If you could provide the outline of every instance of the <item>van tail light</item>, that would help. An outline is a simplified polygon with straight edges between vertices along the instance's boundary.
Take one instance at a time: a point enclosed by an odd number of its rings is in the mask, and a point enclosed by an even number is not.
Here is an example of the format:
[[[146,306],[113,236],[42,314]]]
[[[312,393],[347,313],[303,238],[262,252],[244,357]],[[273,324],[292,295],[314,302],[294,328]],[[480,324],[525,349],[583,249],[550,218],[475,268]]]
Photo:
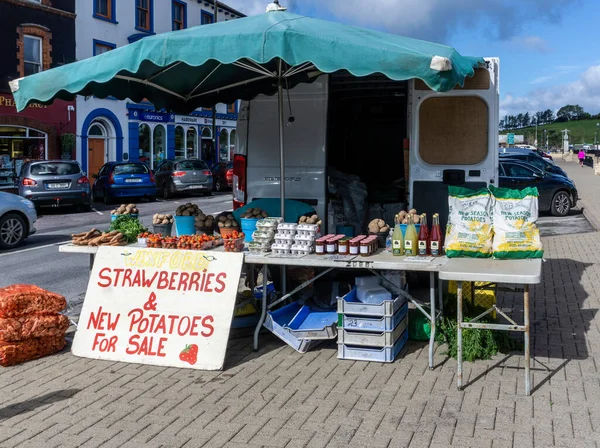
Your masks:
[[[37,186],[37,182],[35,180],[28,178],[24,178],[22,181],[22,185],[25,186]]]
[[[111,172],[109,176],[108,183],[110,185],[114,184],[115,182],[114,178],[114,174]]]
[[[186,175],[185,171],[175,171],[170,175],[173,177],[182,177]]]
[[[203,170],[203,175],[208,176],[212,176],[212,172],[209,170],[205,170],[204,172]]]
[[[89,181],[87,177],[85,176],[84,176],[77,180],[77,183],[80,185],[86,184],[89,184]]]
[[[149,173],[150,177],[150,181],[151,183],[155,183],[155,177],[153,172],[151,170]]]
[[[238,154],[234,155],[233,172],[233,183],[232,187],[233,191],[233,209],[235,210],[245,205],[246,199],[247,177],[247,158],[243,155]]]

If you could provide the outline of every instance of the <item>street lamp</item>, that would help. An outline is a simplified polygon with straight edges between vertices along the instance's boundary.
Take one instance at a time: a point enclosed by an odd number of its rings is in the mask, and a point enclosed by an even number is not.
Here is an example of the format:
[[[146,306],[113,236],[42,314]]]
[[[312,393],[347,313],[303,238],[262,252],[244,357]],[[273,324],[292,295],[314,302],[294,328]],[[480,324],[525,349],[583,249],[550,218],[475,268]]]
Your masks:
[[[595,138],[595,149],[599,149],[598,147],[598,143],[597,134],[600,127],[600,123],[596,123]]]

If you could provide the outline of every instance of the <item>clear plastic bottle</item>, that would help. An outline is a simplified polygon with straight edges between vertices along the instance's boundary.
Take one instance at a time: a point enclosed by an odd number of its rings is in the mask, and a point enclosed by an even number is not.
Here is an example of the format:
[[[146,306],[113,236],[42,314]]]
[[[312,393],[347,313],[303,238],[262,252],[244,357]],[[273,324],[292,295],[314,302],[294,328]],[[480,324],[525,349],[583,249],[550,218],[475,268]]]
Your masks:
[[[389,234],[386,239],[386,252],[391,253],[393,253],[393,242],[392,244],[393,239],[392,237],[393,233],[393,229],[390,229]]]

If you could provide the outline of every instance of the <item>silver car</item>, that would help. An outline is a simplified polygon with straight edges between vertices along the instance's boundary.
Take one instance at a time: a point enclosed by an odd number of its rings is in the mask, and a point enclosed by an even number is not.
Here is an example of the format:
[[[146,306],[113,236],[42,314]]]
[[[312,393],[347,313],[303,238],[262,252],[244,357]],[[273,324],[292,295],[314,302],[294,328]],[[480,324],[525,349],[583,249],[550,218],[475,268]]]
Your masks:
[[[155,173],[156,185],[157,189],[162,192],[164,198],[170,198],[177,193],[190,192],[201,192],[207,195],[211,195],[213,188],[213,179],[212,172],[204,161],[193,159],[185,159],[183,160],[166,160],[158,166]]]
[[[88,178],[77,161],[63,160],[53,160],[49,161],[35,161],[26,163],[22,168],[19,179],[18,188],[19,195],[32,201],[36,207],[47,206],[57,207],[62,206],[79,206],[85,211],[90,211],[92,204],[92,195]]]
[[[34,204],[30,201],[10,193],[0,192],[0,249],[12,249],[20,244],[29,236],[36,232],[34,225],[37,219],[37,216]]]

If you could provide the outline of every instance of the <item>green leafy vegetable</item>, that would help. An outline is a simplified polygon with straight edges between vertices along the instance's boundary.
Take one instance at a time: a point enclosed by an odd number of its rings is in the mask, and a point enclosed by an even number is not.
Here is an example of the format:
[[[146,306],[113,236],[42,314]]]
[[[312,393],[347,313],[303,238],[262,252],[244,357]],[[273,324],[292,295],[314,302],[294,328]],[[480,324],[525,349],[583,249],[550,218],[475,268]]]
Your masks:
[[[119,215],[115,220],[111,222],[110,231],[117,231],[121,232],[124,236],[128,243],[133,243],[137,241],[137,236],[141,233],[147,232],[149,230],[142,225],[138,218],[133,217],[128,215]]]

